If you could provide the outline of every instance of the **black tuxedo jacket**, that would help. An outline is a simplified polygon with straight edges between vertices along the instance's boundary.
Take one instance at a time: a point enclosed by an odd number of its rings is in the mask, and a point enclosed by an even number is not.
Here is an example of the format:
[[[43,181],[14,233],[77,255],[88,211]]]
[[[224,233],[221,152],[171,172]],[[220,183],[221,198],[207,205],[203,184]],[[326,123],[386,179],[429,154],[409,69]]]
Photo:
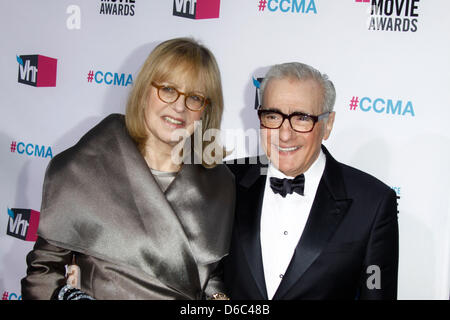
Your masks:
[[[372,176],[336,161],[322,145],[326,158],[326,165],[305,227],[286,272],[273,298],[274,300],[309,299],[397,299],[398,250],[398,228],[396,195],[393,190]],[[244,164],[227,164],[235,175],[237,197],[236,202],[236,213],[229,256],[225,260],[224,277],[231,299],[268,299],[265,283],[260,242],[260,219],[266,176],[261,174],[262,163],[248,164],[251,159],[247,158]]]

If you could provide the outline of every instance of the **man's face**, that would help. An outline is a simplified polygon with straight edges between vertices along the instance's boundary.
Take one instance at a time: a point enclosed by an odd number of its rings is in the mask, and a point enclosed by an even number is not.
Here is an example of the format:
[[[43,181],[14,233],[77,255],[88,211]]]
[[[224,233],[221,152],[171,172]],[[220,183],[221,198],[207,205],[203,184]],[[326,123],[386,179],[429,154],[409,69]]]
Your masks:
[[[312,131],[307,133],[301,133],[294,131],[291,127],[288,119],[285,119],[282,125],[279,129],[269,129],[261,128],[261,136],[262,144],[266,154],[273,164],[277,168],[286,175],[294,177],[308,170],[311,165],[317,158],[320,151],[322,140],[326,140],[330,135],[333,125],[335,113],[333,111],[328,117],[321,120],[316,123]],[[322,107],[323,91],[322,87],[314,80],[296,80],[289,78],[275,79],[270,80],[265,89],[263,100],[263,109],[274,109],[288,115],[294,112],[300,112],[316,116],[323,113]]]

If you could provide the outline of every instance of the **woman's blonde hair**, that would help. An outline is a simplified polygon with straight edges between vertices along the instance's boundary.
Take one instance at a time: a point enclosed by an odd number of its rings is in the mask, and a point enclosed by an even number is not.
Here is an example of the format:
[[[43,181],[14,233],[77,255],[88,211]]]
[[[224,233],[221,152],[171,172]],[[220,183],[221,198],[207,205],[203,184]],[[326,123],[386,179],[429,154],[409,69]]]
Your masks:
[[[136,143],[140,152],[144,155],[145,144],[148,137],[145,122],[144,112],[147,105],[152,81],[163,82],[172,79],[178,75],[187,77],[188,81],[187,86],[192,83],[196,86],[188,89],[194,90],[201,86],[205,90],[204,94],[210,101],[203,111],[202,120],[202,136],[209,129],[220,129],[220,125],[223,111],[223,96],[220,73],[216,60],[211,51],[191,38],[176,38],[161,43],[152,51],[144,63],[137,77],[127,103],[125,119],[128,132]],[[213,167],[217,163],[206,164],[202,156],[202,164],[206,167]],[[202,151],[209,144],[202,140]],[[212,143],[219,143],[217,140]]]

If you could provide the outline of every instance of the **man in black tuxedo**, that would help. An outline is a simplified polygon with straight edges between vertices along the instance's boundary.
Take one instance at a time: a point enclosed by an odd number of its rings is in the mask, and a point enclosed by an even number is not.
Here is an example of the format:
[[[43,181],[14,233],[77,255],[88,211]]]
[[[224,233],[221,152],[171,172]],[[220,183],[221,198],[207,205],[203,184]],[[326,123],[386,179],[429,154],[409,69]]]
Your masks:
[[[262,104],[258,110],[261,128],[261,143],[267,158],[245,158],[228,165],[235,175],[237,195],[235,219],[230,254],[225,261],[224,278],[231,299],[397,299],[398,249],[398,228],[396,194],[391,188],[368,174],[336,161],[322,144],[330,135],[335,117],[333,109],[335,98],[334,86],[327,76],[307,65],[299,63],[286,63],[271,67],[262,82],[260,91]]]

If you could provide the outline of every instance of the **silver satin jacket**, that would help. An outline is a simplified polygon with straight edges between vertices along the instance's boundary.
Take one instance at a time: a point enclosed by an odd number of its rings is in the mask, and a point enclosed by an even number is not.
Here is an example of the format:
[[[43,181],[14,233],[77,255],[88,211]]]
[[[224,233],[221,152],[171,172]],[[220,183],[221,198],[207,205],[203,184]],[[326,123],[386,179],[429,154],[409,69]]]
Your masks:
[[[22,295],[24,299],[50,299],[57,288],[65,284],[65,265],[70,264],[73,253],[81,270],[81,290],[97,299],[205,299],[217,292],[224,292],[221,276],[221,259],[228,254],[234,211],[235,194],[234,177],[225,165],[219,165],[209,170],[198,164],[185,164],[166,191],[162,192],[146,163],[126,130],[123,115],[114,114],[109,116],[80,139],[76,145],[54,157],[47,168],[44,184],[38,238],[34,248],[27,256],[27,275],[22,281]]]

